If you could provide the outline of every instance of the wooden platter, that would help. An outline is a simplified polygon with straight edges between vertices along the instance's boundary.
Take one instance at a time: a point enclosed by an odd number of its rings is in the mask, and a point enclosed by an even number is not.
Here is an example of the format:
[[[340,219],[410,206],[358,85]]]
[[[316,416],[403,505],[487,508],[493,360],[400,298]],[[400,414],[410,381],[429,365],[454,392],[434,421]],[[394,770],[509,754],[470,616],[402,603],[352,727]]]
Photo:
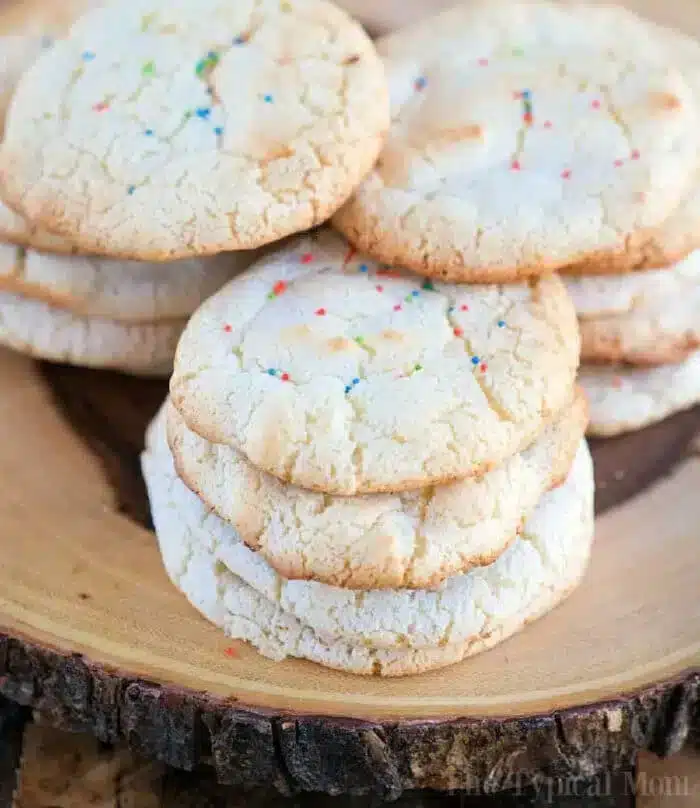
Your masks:
[[[153,536],[145,525],[147,510],[137,462],[144,427],[165,393],[166,384],[36,363],[0,352],[0,626],[0,693],[36,708],[58,727],[89,730],[106,742],[125,738],[136,751],[186,769],[210,763],[221,780],[248,785],[273,782],[283,790],[372,791],[394,797],[407,788],[509,787],[513,777],[531,778],[558,771],[589,775],[604,767],[628,766],[639,748],[667,754],[680,748],[694,724],[700,725],[700,565],[700,458],[692,442],[700,429],[700,411],[687,412],[654,429],[595,447],[602,506],[592,567],[579,591],[553,613],[494,651],[442,671],[396,681],[348,676],[301,661],[269,662],[241,643],[232,643],[202,619],[165,579]]]

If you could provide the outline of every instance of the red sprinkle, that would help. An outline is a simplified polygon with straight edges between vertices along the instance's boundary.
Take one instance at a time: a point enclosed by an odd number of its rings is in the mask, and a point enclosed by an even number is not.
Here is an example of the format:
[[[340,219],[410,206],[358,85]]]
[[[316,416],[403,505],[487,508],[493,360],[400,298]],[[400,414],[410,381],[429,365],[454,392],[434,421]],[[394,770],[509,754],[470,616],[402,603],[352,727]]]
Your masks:
[[[231,658],[235,658],[239,655],[237,649],[232,646],[228,646],[224,651],[224,653],[227,657]]]
[[[375,287],[378,293],[379,291],[380,293],[384,291],[384,287],[382,285],[378,285]]]
[[[565,170],[561,172],[561,175],[562,179],[569,179],[571,176],[571,170],[569,169],[565,169]]]
[[[600,109],[601,105],[601,104],[600,100],[596,99],[591,102],[591,107],[596,110]]]
[[[544,122],[544,128],[549,129],[553,128],[552,127],[552,122],[548,120]]]
[[[278,281],[273,288],[273,293],[276,295],[280,295],[286,291],[287,287],[287,283],[284,281]]]
[[[480,369],[482,373],[486,371],[488,367],[487,363],[483,363],[480,365]]]
[[[226,333],[230,333],[232,330],[232,326],[229,324],[225,324],[227,325],[224,325],[223,329]]]
[[[395,304],[393,308],[394,311],[400,311],[402,308],[401,304]]]
[[[617,167],[621,167],[623,164],[623,160],[621,159],[616,159],[614,162],[614,166]]]
[[[302,255],[300,260],[302,264],[306,264],[310,263],[313,259],[313,255],[310,253],[306,253]]]
[[[524,117],[524,122],[529,125],[533,123],[533,117],[531,112],[526,112],[523,117]]]
[[[353,257],[356,253],[356,249],[352,246],[348,248],[348,250],[343,261],[343,266],[347,265],[351,261]]]
[[[285,372],[281,374],[281,377],[280,377],[283,382],[286,382],[290,380],[290,377],[288,373],[286,372]]]
[[[455,336],[459,337],[463,335],[463,329],[459,327],[454,327],[453,332]]]
[[[468,311],[469,309],[468,305],[467,304],[463,304],[460,306],[460,310],[463,311]]]
[[[478,65],[484,67],[482,66],[486,66],[489,64],[489,60],[483,57],[478,59]]]
[[[519,161],[514,159],[511,163],[511,170],[516,171],[520,171],[521,169],[521,165]]]
[[[640,158],[640,153],[638,149],[634,149],[631,153],[631,159],[634,160],[639,160]]]
[[[324,308],[320,308],[315,311],[316,316],[324,316],[327,314],[327,310]]]
[[[97,112],[102,112],[108,109],[109,108],[109,104],[107,102],[103,101],[98,103],[97,103],[93,106],[93,110]]]

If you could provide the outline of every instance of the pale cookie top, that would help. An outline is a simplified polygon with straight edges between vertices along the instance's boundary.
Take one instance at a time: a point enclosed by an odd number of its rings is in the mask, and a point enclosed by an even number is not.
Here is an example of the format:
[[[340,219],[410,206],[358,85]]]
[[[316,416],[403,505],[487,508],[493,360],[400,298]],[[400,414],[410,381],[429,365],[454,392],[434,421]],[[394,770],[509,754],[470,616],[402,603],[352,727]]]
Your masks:
[[[686,258],[668,269],[642,271],[620,275],[566,276],[565,281],[574,302],[580,322],[583,361],[623,361],[639,364],[665,364],[679,361],[700,345],[700,251],[694,251]]]
[[[342,204],[376,159],[388,122],[388,100],[382,64],[365,32],[342,11],[324,0],[130,0],[85,14],[72,28],[69,36],[45,52],[19,82],[7,121],[1,164],[6,200],[35,223],[68,237],[84,251],[135,258],[159,260],[258,246],[325,220]]]
[[[0,129],[4,124],[6,111],[19,78],[31,65],[43,50],[51,47],[57,37],[63,36],[77,16],[89,8],[99,6],[98,0],[62,0],[55,2],[44,0],[25,0],[4,4],[0,16]],[[0,202],[0,239],[62,253],[70,253],[73,249],[71,243],[60,237],[32,226],[22,217]]]
[[[173,406],[167,406],[168,435],[177,470],[185,483],[236,530],[245,543],[260,553],[276,571],[288,578],[312,579],[343,587],[359,589],[408,587],[421,588],[434,587],[449,576],[491,563],[514,540],[522,524],[548,489],[565,479],[587,424],[585,400],[580,393],[566,412],[545,428],[532,445],[477,480],[469,479],[399,494],[370,494],[355,497],[331,496],[294,487],[256,469],[234,448],[210,443],[189,430]]]
[[[312,489],[347,495],[375,491],[398,491],[477,474],[511,456],[533,440],[548,419],[571,401],[580,345],[575,312],[562,282],[552,275],[528,284],[483,287],[432,283],[405,271],[388,269],[352,252],[341,238],[326,230],[315,237],[305,236],[265,258],[209,299],[193,316],[179,344],[171,390],[174,403],[191,429],[210,440],[239,448],[254,465],[282,479]]]
[[[256,251],[243,251],[202,258],[183,259],[165,264],[106,259],[93,256],[68,256],[48,254],[0,243],[0,288],[43,301],[77,314],[111,319],[122,322],[151,322],[188,317],[203,301],[252,262],[256,255]]]
[[[375,169],[333,221],[355,245],[383,261],[404,265],[430,275],[453,280],[506,280],[555,268],[595,255],[624,250],[627,239],[666,220],[688,188],[698,161],[698,107],[694,92],[680,71],[666,66],[669,57],[660,46],[639,48],[640,28],[650,37],[646,24],[624,10],[511,0],[462,5],[382,40],[377,46],[385,61],[392,100],[392,123],[387,144]]]
[[[700,350],[696,350],[681,362],[649,368],[627,368],[586,365],[581,370],[581,383],[590,402],[590,416],[589,434],[599,436],[612,436],[646,427],[682,410],[700,404]]]

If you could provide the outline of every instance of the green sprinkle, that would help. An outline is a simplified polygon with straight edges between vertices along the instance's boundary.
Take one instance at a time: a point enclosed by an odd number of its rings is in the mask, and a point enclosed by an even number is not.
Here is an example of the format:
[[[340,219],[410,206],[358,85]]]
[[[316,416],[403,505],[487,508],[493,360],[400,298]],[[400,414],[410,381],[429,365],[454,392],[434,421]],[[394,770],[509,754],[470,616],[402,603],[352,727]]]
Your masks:
[[[147,76],[155,74],[155,63],[152,59],[144,64],[141,71],[143,76]]]
[[[354,336],[354,341],[359,344],[363,344],[364,342],[364,337],[360,336],[356,336],[355,338]]]
[[[430,279],[426,279],[423,283],[422,285],[422,289],[432,291],[436,290],[433,283]]]

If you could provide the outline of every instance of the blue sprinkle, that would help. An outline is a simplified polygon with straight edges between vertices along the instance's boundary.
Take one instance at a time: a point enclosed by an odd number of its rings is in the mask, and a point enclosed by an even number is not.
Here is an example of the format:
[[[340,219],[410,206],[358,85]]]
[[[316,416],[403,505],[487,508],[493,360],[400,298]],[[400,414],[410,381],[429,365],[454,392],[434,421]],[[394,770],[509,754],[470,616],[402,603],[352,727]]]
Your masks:
[[[528,101],[531,97],[531,91],[529,90],[523,90],[522,93],[522,98]]]
[[[415,297],[419,296],[419,294],[420,294],[418,290],[413,290],[411,293],[412,296]]]
[[[144,133],[147,136],[153,136],[154,132],[152,129],[146,129]]]
[[[267,374],[271,376],[275,376],[277,371],[274,369],[271,368],[267,370]]]
[[[82,57],[83,61],[92,61],[95,57],[95,53],[91,51],[85,51],[82,53]]]
[[[472,364],[474,365],[478,365],[480,362],[480,358],[477,356],[473,356],[471,359]]]
[[[132,185],[130,185],[129,187],[128,185],[127,191],[128,195],[133,195],[136,189],[136,186]]]
[[[216,126],[213,131],[218,136],[219,136],[223,135],[224,129],[220,126]]]
[[[273,96],[270,94],[266,94],[265,96],[264,94],[263,100],[267,103],[272,103],[273,101]]]
[[[499,328],[501,328],[505,327],[506,324],[504,320],[499,320],[497,324]]]
[[[345,388],[345,394],[348,394],[351,390],[352,389],[350,385],[346,385]]]
[[[210,108],[197,108],[196,111],[196,115],[201,119],[207,119],[209,116],[211,111]]]
[[[209,96],[213,95],[213,91],[211,87],[207,87],[206,92]]]
[[[354,385],[355,385],[359,384],[360,380],[359,378],[353,378],[352,383]]]
[[[245,44],[246,40],[248,39],[242,36],[238,36],[233,39],[233,43],[234,45],[238,45]]]
[[[427,86],[427,80],[424,76],[420,76],[415,80],[414,85],[416,90],[422,90]]]
[[[219,56],[217,52],[210,50],[207,55],[208,59],[211,60],[218,60]]]
[[[455,307],[454,306],[450,306],[448,309],[448,313],[453,313],[455,311]]]
[[[368,265],[366,264],[360,264],[358,268],[360,272],[366,273],[367,271],[368,273]]]

